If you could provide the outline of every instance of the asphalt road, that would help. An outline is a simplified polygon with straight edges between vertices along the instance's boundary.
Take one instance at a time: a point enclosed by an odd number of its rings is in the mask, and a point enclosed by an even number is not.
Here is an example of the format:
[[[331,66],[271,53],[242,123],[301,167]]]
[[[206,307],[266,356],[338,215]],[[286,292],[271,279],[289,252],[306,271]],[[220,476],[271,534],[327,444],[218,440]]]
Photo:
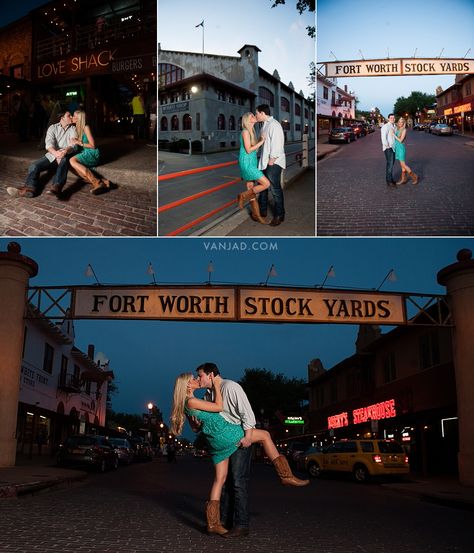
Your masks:
[[[120,468],[117,472],[91,476],[80,486],[13,500],[0,500],[0,553],[14,552],[23,553],[125,553],[140,552],[213,553],[220,551],[233,553],[471,553],[474,536],[474,513],[436,505],[400,495],[377,484],[360,485],[344,479],[313,480],[306,488],[286,488],[279,484],[271,466],[255,464],[252,469],[251,484],[251,536],[230,541],[204,534],[204,503],[211,484],[213,470],[210,460],[178,457],[178,464],[168,464],[162,460]]]
[[[206,219],[178,233],[182,236],[199,234],[200,229],[209,226],[212,222],[235,213],[238,209],[236,198],[239,193],[245,189],[241,180],[238,165],[234,164],[226,167],[159,182],[158,189],[158,202],[160,208],[182,199],[238,179],[234,184],[174,208],[159,213],[158,232],[160,236],[166,236],[187,224],[231,202],[226,208],[218,211],[211,217]],[[238,160],[238,150],[198,156],[188,156],[181,154],[170,154],[166,152],[159,152],[159,174],[162,175],[215,164]],[[287,165],[295,162],[295,155],[301,151],[301,144],[295,143],[286,145]],[[296,171],[293,166],[286,171],[288,175]],[[310,156],[314,161],[314,149]],[[309,147],[314,147],[314,143]]]
[[[321,236],[429,236],[474,235],[474,154],[473,141],[460,136],[436,136],[423,132],[409,131],[407,141],[407,163],[420,179],[416,186],[410,182],[393,188],[387,187],[385,180],[385,163],[380,140],[380,130],[348,145],[343,144],[339,150],[318,162],[317,171],[317,233]],[[399,179],[400,171],[397,161],[394,172],[395,181]]]

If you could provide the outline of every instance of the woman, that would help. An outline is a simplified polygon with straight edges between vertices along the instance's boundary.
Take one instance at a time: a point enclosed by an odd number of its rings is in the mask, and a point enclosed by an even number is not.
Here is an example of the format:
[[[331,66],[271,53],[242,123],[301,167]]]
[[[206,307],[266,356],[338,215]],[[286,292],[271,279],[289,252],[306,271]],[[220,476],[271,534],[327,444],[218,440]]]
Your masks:
[[[75,124],[78,138],[71,140],[70,144],[82,147],[81,151],[69,160],[71,166],[79,176],[88,182],[92,187],[90,191],[92,194],[96,195],[110,189],[110,180],[97,178],[90,169],[100,164],[100,154],[99,149],[95,146],[95,142],[90,127],[86,123],[86,115],[84,111],[78,110],[73,113],[73,123]]]
[[[238,444],[244,435],[241,425],[230,423],[219,414],[223,409],[223,402],[221,390],[221,377],[209,374],[215,393],[215,401],[206,401],[194,397],[195,390],[199,388],[199,381],[190,373],[184,373],[178,376],[175,384],[171,420],[171,432],[176,436],[180,434],[184,423],[185,415],[198,419],[201,423],[201,432],[207,440],[215,469],[215,475],[210,494],[210,500],[206,503],[207,533],[225,534],[227,530],[220,524],[220,512],[219,508],[222,489],[227,477],[229,458],[238,448]],[[293,475],[285,457],[279,454],[268,432],[264,430],[253,429],[251,436],[252,443],[262,442],[265,453],[274,464],[283,485],[302,486],[309,484],[309,480],[300,480]]]
[[[418,178],[416,174],[411,171],[411,170],[405,162],[406,152],[404,141],[405,141],[407,132],[406,127],[406,120],[402,117],[400,117],[397,123],[397,128],[394,134],[394,139],[395,159],[400,161],[402,172],[400,180],[395,184],[405,184],[407,181],[407,173],[411,177],[413,184],[418,184]]]
[[[249,199],[253,218],[263,224],[268,224],[260,214],[258,203],[256,198],[256,194],[266,189],[270,186],[270,182],[257,167],[257,151],[264,142],[265,138],[263,135],[258,142],[254,130],[254,126],[257,120],[253,113],[249,112],[243,115],[242,120],[242,129],[240,141],[239,166],[242,178],[246,183],[247,187],[247,191],[238,195],[239,208],[242,209],[245,202]],[[255,185],[256,180],[259,184]]]

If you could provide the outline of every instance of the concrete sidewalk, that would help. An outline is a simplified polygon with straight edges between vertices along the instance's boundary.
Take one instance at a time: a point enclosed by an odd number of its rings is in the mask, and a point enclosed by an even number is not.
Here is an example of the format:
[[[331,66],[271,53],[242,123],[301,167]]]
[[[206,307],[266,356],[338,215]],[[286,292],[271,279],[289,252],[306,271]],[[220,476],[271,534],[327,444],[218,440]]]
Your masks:
[[[258,237],[315,236],[315,169],[311,167],[287,184],[284,189],[285,209],[286,213],[284,222],[278,226],[263,225],[250,219],[247,208],[239,210],[233,215],[202,230],[200,236],[254,236]],[[267,221],[272,220],[269,214]],[[269,198],[271,203],[271,192]],[[271,205],[269,211],[271,215]]]
[[[41,457],[34,457],[33,459],[21,458],[17,459],[17,466],[9,468],[0,468],[0,499],[14,498],[35,493],[49,489],[72,486],[83,481],[87,477],[87,473],[83,471],[67,469],[57,467],[55,457],[45,455]]]

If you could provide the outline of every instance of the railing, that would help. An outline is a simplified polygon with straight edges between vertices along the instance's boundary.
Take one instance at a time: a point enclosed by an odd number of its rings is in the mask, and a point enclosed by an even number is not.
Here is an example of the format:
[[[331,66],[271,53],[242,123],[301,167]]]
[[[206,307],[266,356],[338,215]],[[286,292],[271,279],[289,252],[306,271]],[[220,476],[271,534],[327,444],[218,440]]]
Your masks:
[[[142,18],[138,12],[134,12],[128,16],[133,18],[122,21],[121,19],[127,17],[126,13],[115,21],[109,22],[100,27],[96,24],[92,24],[85,26],[77,27],[75,33],[71,30],[57,36],[51,37],[38,41],[36,47],[37,59],[65,56],[74,51],[87,50],[93,50],[99,47],[124,40],[136,39],[148,34],[156,34],[156,17],[153,13]]]
[[[81,380],[73,374],[60,374],[58,384],[58,389],[64,390],[69,393],[79,393],[81,390]]]

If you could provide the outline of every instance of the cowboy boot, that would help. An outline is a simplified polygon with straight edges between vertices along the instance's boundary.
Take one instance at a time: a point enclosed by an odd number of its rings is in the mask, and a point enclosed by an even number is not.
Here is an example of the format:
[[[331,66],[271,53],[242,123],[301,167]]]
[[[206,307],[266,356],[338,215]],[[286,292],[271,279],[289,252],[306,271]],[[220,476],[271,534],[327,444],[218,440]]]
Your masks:
[[[399,181],[395,183],[398,185],[401,184],[405,184],[407,181],[407,175],[405,170],[402,170],[402,173]]]
[[[92,186],[91,193],[95,195],[99,194],[106,189],[104,184],[101,179],[99,179],[87,168],[85,168],[85,174],[84,179]]]
[[[237,200],[238,198],[239,208],[243,210],[244,202],[252,200],[256,198],[256,197],[255,193],[253,189],[249,189],[249,190],[239,194]]]
[[[412,182],[415,186],[418,182],[418,176],[412,171],[411,171],[408,173],[412,180]]]
[[[283,485],[298,486],[304,486],[309,484],[309,480],[302,480],[294,476],[289,465],[287,460],[285,456],[279,454],[272,462],[279,477]]]
[[[252,198],[249,203],[251,210],[251,217],[253,220],[265,225],[269,223],[261,216],[258,202],[256,198]]]
[[[207,530],[208,534],[217,534],[222,535],[228,532],[222,525],[220,519],[220,502],[217,500],[211,500],[206,503],[206,508]]]

